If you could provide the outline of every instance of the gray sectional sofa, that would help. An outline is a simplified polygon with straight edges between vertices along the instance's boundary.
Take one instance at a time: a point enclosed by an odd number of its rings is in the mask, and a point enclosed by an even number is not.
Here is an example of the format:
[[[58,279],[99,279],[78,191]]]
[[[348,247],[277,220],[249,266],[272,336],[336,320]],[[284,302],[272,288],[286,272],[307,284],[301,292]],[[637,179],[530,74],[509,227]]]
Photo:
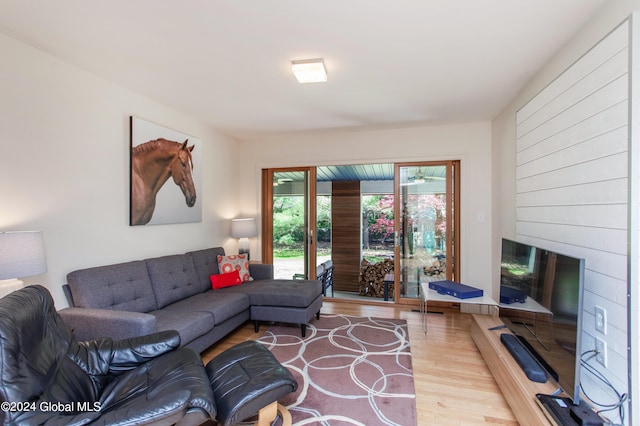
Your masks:
[[[274,280],[272,265],[250,264],[250,273],[254,280],[236,286],[212,290],[209,275],[219,274],[217,256],[224,255],[224,248],[217,247],[181,254],[171,255],[79,270],[69,273],[64,288],[70,307],[58,311],[63,319],[73,329],[77,340],[90,340],[103,337],[122,339],[167,330],[177,330],[181,339],[181,344],[201,352],[248,320],[254,321],[256,332],[261,321],[301,324],[301,334],[305,335],[307,323],[315,316],[319,317],[322,300],[322,282],[313,280]]]

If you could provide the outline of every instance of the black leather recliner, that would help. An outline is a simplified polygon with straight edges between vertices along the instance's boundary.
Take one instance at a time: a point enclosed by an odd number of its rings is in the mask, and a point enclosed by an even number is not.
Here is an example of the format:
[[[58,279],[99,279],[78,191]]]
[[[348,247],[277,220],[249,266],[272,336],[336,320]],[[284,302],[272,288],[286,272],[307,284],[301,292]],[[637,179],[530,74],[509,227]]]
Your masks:
[[[214,397],[201,357],[193,350],[179,347],[180,339],[177,332],[170,331],[119,341],[104,339],[87,342],[74,342],[71,331],[56,312],[52,298],[47,290],[40,286],[30,286],[0,298],[0,419],[3,424],[47,425],[166,424],[198,424],[216,417]]]

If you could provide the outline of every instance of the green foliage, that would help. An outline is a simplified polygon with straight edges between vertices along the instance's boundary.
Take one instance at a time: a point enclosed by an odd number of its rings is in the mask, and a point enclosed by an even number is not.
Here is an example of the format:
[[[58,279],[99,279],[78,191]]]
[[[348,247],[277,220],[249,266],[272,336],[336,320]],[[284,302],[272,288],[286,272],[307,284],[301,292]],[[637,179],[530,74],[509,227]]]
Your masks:
[[[285,250],[300,249],[303,245],[305,230],[304,203],[304,197],[300,196],[279,196],[274,198],[273,215],[273,236],[274,252],[278,251],[283,253],[283,257],[288,257]],[[331,196],[317,196],[317,220],[316,224],[317,234],[317,240],[320,242],[329,242],[331,238]]]
[[[318,196],[316,200],[317,206],[316,208],[317,212],[316,227],[317,237],[317,241],[322,242],[331,242],[331,226],[332,222],[331,213],[331,196]]]
[[[283,197],[278,197],[274,198],[273,215],[273,239],[274,247],[282,247],[291,246],[298,242],[302,242],[304,237],[304,218],[303,197],[298,197],[287,196]]]
[[[276,258],[304,258],[304,252],[302,249],[294,248],[288,248],[284,247],[282,248],[274,248],[273,255]]]

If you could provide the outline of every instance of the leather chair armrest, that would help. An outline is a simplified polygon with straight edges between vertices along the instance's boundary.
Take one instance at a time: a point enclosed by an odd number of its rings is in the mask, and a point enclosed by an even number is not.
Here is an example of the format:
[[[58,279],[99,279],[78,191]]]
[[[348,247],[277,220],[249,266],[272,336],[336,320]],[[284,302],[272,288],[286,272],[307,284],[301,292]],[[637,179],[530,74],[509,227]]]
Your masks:
[[[115,340],[126,339],[132,337],[150,334],[156,332],[156,320],[155,316],[149,314],[136,312],[86,308],[78,308],[72,307],[63,309],[58,312],[64,321],[72,330],[76,340],[81,341],[92,340],[109,337]]]
[[[254,280],[258,280],[273,279],[273,265],[269,264],[249,264],[249,271],[251,276]]]
[[[113,342],[113,348],[109,368],[109,373],[116,376],[147,362],[152,359],[178,348],[180,345],[180,337],[178,332],[174,330],[168,330],[143,336],[120,340]]]

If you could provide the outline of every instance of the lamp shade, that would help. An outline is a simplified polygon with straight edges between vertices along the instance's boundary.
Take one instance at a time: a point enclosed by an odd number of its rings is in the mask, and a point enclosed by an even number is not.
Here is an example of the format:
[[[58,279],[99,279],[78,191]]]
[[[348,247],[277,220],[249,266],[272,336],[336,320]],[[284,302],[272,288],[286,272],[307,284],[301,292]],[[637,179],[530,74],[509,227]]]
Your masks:
[[[47,270],[42,231],[27,231],[25,232],[0,232],[0,280],[9,279],[21,278],[45,273]]]
[[[245,218],[241,219],[233,219],[231,225],[231,238],[249,238],[257,236],[257,229],[256,222],[255,218]]]

